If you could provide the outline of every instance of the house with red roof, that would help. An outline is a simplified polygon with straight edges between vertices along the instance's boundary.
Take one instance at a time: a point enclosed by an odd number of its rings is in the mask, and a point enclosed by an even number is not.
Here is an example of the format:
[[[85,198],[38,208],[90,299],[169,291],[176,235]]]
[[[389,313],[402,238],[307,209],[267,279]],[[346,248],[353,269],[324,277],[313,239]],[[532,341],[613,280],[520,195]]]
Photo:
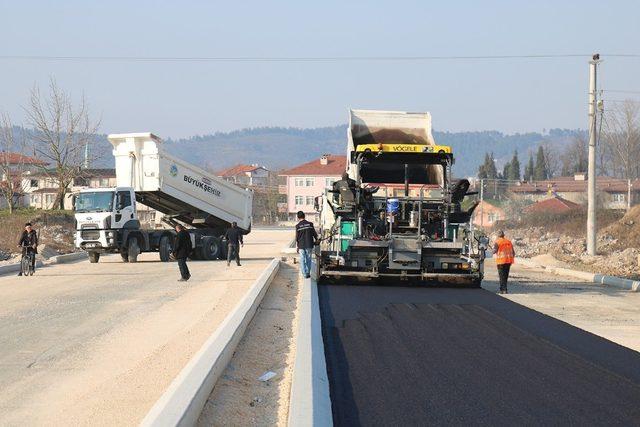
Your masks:
[[[588,180],[585,174],[577,174],[572,177],[558,177],[543,181],[523,182],[509,187],[509,191],[518,198],[535,202],[546,199],[553,196],[557,196],[565,200],[581,205],[587,205],[587,188]],[[598,194],[598,199],[607,209],[625,209],[636,204],[640,201],[640,180],[628,180],[603,176],[596,179],[596,190]]]
[[[556,195],[552,196],[552,197],[538,201],[526,207],[524,211],[528,213],[552,213],[559,214],[568,212],[581,207],[581,205],[562,198]]]
[[[319,158],[280,172],[279,176],[283,178],[286,183],[280,186],[280,194],[286,194],[287,203],[281,207],[287,213],[289,220],[295,220],[296,213],[301,210],[307,215],[307,219],[317,222],[317,213],[314,208],[314,199],[322,195],[327,187],[332,187],[333,183],[341,178],[342,174],[346,171],[347,161],[346,156],[325,154]]]
[[[244,186],[257,187],[267,186],[269,182],[269,175],[270,171],[263,166],[260,166],[256,164],[246,165],[248,164],[239,164],[234,166],[217,172],[216,175],[230,182]]]

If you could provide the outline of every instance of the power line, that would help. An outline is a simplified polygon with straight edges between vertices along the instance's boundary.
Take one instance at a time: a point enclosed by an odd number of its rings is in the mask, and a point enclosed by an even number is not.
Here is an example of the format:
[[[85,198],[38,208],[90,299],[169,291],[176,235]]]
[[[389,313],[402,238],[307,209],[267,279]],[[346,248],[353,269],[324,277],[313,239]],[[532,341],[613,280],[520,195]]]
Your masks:
[[[204,56],[184,57],[162,56],[63,56],[41,55],[0,55],[0,60],[47,61],[63,61],[74,62],[97,61],[132,62],[374,62],[378,61],[383,62],[441,61],[503,60],[518,59],[549,59],[590,58],[593,54],[530,54],[526,55],[484,55],[462,56],[359,56],[295,57],[272,57],[268,56],[262,57],[210,57]],[[603,57],[614,58],[640,58],[640,54],[602,54]]]
[[[640,94],[640,91],[636,90],[630,90],[612,89],[604,89],[603,92],[621,93]]]

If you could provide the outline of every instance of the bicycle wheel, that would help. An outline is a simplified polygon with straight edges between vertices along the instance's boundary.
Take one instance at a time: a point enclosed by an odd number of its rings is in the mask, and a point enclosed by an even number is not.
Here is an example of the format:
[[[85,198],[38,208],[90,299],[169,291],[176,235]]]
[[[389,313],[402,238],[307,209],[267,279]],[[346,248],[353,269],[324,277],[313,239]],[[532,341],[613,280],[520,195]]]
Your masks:
[[[21,262],[21,271],[23,276],[27,276],[29,275],[30,265],[30,260],[28,256],[23,256]]]
[[[35,271],[35,255],[30,255],[34,258],[30,260],[29,268],[30,276],[34,276],[33,275]]]

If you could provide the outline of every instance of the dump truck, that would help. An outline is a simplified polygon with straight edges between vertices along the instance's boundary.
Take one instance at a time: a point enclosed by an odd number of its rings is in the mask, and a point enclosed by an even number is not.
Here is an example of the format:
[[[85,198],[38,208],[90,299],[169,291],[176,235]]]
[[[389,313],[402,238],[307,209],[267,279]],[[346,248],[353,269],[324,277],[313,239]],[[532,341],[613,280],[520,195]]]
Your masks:
[[[463,203],[464,198],[471,195],[469,180],[453,180],[451,174],[454,157],[450,147],[436,144],[432,134],[430,113],[365,110],[350,110],[350,119],[347,134],[347,167],[348,179],[342,179],[326,190],[317,203],[320,220],[320,244],[316,251],[318,275],[321,279],[369,279],[386,278],[406,280],[415,279],[425,283],[447,283],[477,287],[481,285],[487,240],[473,227],[471,217],[478,202]]]
[[[117,185],[113,188],[89,188],[81,190],[75,197],[76,247],[88,252],[90,262],[97,263],[102,253],[119,253],[125,262],[136,262],[140,252],[159,252],[160,261],[169,261],[175,234],[173,227],[179,223],[186,226],[192,240],[193,251],[190,258],[210,260],[226,257],[226,249],[221,237],[233,221],[248,234],[251,228],[252,204],[253,193],[215,176],[166,152],[161,139],[152,133],[109,134],[108,139],[113,147]],[[163,221],[173,228],[155,229],[141,229],[135,201],[163,213]]]

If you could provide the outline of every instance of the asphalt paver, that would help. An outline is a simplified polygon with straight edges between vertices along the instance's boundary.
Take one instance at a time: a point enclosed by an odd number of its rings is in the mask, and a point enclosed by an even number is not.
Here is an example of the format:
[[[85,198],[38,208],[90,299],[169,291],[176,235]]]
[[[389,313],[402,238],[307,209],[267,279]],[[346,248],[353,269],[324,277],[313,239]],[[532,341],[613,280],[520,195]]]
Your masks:
[[[557,425],[640,425],[640,354],[629,349],[481,289],[429,288],[417,287],[321,285],[319,291],[325,349],[335,425],[512,425],[516,424]]]

